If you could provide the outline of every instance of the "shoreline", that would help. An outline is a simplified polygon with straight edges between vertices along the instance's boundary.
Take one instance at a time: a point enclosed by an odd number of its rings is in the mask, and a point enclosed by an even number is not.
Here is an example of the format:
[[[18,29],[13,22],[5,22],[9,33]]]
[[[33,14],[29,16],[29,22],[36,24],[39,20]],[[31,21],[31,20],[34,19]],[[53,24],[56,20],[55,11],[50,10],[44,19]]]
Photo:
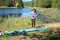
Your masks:
[[[12,7],[0,6],[0,8],[24,8],[22,7]]]

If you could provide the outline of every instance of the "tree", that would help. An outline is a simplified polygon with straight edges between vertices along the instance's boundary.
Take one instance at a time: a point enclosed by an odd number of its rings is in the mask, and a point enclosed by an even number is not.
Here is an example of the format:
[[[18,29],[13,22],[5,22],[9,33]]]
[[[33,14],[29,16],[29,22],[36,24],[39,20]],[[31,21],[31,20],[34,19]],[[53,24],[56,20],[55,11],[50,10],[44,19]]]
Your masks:
[[[32,0],[32,7],[36,7],[36,0]]]
[[[40,0],[40,7],[51,8],[52,6],[52,1],[50,0]]]
[[[52,7],[55,8],[60,8],[60,0],[52,0]]]
[[[15,3],[14,1],[10,1],[8,5],[8,7],[12,7],[16,4]]]
[[[18,7],[24,7],[22,0],[0,0],[0,6],[4,6],[13,7],[16,5],[17,2],[19,4]]]
[[[22,0],[20,0],[19,4],[20,2],[20,7],[23,7],[24,9],[24,5]]]
[[[0,0],[0,6],[3,6],[4,5],[4,1],[6,0]]]

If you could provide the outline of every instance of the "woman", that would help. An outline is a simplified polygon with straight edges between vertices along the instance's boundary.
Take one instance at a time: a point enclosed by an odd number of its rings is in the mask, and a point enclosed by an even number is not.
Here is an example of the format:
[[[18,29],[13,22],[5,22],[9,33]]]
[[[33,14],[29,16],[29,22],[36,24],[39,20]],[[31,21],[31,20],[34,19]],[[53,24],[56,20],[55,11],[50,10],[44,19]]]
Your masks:
[[[35,27],[35,23],[37,14],[36,9],[33,9],[30,14],[32,22],[32,27]]]

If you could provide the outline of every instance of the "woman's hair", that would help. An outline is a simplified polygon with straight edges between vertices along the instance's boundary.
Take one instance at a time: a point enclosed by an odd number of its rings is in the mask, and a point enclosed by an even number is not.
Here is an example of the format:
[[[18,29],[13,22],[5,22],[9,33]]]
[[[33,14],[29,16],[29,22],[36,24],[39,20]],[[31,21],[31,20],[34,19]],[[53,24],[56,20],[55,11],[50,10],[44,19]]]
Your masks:
[[[36,9],[32,9],[32,12],[33,10],[36,14]]]

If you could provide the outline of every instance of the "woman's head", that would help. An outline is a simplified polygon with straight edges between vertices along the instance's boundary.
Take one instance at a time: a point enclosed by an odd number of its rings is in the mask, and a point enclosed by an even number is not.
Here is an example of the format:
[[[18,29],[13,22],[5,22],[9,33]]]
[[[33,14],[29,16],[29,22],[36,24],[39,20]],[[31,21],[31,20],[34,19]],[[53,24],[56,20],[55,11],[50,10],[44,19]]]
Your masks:
[[[32,12],[33,10],[36,14],[36,9],[32,9]]]

